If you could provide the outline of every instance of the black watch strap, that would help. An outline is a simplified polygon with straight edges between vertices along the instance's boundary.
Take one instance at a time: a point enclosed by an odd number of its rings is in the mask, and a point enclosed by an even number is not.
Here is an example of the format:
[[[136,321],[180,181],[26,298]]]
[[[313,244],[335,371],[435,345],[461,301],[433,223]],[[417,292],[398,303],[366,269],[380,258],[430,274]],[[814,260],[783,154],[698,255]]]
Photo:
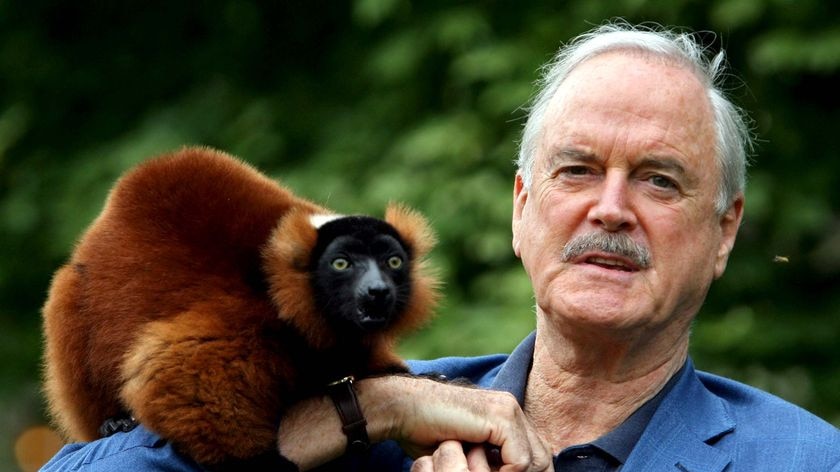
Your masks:
[[[366,428],[367,423],[364,417],[360,407],[353,383],[354,379],[351,375],[327,385],[327,392],[331,398],[336,408],[342,423],[342,429],[348,440],[347,447],[347,453],[362,453],[367,451],[370,447],[370,443]]]

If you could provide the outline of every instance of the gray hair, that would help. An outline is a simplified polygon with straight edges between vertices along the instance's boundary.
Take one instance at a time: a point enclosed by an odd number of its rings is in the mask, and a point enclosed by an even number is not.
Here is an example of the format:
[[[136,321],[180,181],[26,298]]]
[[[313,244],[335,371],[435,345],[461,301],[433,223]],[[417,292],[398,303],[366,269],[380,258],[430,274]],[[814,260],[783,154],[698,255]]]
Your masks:
[[[621,21],[599,26],[579,36],[560,49],[552,61],[544,66],[542,76],[538,83],[538,91],[531,103],[519,147],[517,166],[526,188],[530,188],[533,167],[539,139],[548,105],[559,87],[573,69],[586,60],[603,53],[618,50],[631,50],[660,56],[684,66],[694,72],[706,89],[713,115],[716,135],[715,154],[721,177],[715,203],[716,212],[721,215],[730,207],[736,196],[744,191],[746,178],[747,154],[752,148],[752,137],[748,118],[742,110],[727,99],[722,89],[725,65],[723,49],[711,59],[706,56],[706,49],[691,33],[677,33],[660,27],[633,26]]]

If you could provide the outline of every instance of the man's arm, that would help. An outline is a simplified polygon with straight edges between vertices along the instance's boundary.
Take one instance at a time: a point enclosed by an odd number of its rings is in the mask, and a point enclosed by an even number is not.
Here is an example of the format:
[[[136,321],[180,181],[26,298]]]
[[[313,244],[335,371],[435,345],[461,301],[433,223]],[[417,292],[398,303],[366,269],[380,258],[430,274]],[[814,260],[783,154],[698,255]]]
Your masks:
[[[367,428],[371,441],[376,442],[391,439],[398,441],[408,454],[415,457],[432,454],[440,443],[448,439],[477,444],[489,443],[500,447],[502,463],[509,465],[506,470],[535,471],[551,470],[551,453],[533,429],[516,401],[510,394],[449,384],[426,379],[402,376],[387,376],[361,380],[355,383],[360,405],[368,423]],[[342,432],[340,420],[329,397],[316,397],[302,401],[285,414],[279,429],[278,446],[280,453],[304,470],[308,470],[340,456],[346,448],[346,438]]]

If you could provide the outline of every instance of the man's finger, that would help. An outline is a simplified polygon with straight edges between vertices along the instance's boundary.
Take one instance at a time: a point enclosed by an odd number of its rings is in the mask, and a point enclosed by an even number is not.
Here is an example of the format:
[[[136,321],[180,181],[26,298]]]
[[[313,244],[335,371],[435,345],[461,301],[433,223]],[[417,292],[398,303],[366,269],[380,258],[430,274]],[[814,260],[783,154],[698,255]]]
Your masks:
[[[467,454],[467,464],[470,472],[488,472],[492,471],[486,452],[484,445],[474,445],[469,450]]]
[[[431,456],[423,456],[416,459],[413,463],[411,468],[411,472],[433,472],[434,468],[432,458]]]
[[[432,458],[435,472],[469,472],[466,456],[461,442],[453,440],[448,440],[441,443],[433,454]]]

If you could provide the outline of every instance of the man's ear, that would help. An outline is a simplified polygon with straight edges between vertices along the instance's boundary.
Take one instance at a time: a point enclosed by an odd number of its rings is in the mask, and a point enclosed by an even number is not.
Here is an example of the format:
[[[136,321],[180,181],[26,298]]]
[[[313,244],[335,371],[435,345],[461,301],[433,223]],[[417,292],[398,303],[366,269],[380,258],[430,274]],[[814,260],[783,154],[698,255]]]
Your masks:
[[[743,194],[739,194],[734,200],[730,207],[720,218],[719,222],[721,230],[721,239],[715,263],[715,278],[719,278],[724,272],[727,264],[728,258],[734,246],[737,233],[743,217],[744,198]]]
[[[513,192],[513,204],[512,227],[513,236],[512,241],[513,250],[517,257],[520,257],[520,248],[519,250],[520,241],[519,237],[520,233],[520,226],[522,223],[522,216],[528,195],[528,190],[525,186],[521,175],[518,172],[515,177]]]

